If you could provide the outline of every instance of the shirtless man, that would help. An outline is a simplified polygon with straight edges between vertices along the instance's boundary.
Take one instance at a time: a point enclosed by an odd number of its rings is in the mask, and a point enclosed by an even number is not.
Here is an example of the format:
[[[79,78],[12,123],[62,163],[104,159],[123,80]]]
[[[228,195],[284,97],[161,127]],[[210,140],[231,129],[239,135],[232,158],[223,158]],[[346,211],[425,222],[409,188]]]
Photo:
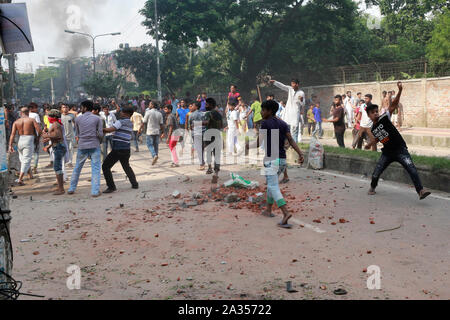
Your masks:
[[[53,150],[54,158],[53,164],[56,176],[58,187],[55,191],[54,195],[61,195],[65,194],[64,185],[64,180],[63,163],[67,150],[67,148],[64,139],[64,133],[63,126],[61,120],[61,113],[57,110],[51,110],[48,115],[48,118],[50,125],[49,131],[42,134],[44,141],[51,141],[51,145]]]
[[[381,107],[381,111],[380,115],[382,115],[388,111],[391,103],[392,101],[392,95],[391,91],[388,92],[384,91],[383,94],[382,104]]]
[[[30,179],[32,179],[32,175],[30,170],[31,164],[32,156],[35,150],[35,141],[40,137],[41,133],[41,129],[37,122],[29,117],[29,109],[25,107],[21,109],[21,118],[14,122],[9,143],[9,152],[14,154],[14,150],[13,146],[16,133],[20,136],[18,146],[19,157],[21,164],[21,168],[19,178],[16,182],[18,185],[23,186],[24,184],[23,180],[25,174],[29,172]]]

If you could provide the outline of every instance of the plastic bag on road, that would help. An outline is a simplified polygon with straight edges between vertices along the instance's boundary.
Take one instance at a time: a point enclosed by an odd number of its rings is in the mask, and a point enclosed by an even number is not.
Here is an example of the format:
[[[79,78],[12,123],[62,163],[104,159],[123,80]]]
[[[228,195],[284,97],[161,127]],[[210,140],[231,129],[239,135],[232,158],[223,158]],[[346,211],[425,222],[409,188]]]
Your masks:
[[[231,177],[232,179],[224,183],[225,188],[226,187],[231,187],[242,188],[253,189],[257,188],[259,185],[259,183],[254,181],[250,181],[246,180],[242,177],[233,173],[231,173]]]
[[[319,170],[323,169],[323,164],[324,150],[323,145],[322,145],[317,137],[317,135],[312,135],[314,136],[311,138],[310,145],[308,163],[308,168],[311,168],[315,170]]]

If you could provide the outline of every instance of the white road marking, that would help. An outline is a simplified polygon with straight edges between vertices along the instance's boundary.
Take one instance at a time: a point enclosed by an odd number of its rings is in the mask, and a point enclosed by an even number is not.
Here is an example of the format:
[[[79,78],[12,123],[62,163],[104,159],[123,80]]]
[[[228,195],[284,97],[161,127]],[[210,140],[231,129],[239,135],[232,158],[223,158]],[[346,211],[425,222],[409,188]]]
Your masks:
[[[320,234],[325,233],[326,233],[326,231],[314,226],[307,223],[305,223],[299,220],[293,218],[289,221],[292,222],[294,222],[296,224],[304,226],[304,227]]]
[[[323,171],[320,171],[321,174],[329,175],[330,176],[334,176],[342,178],[344,178],[355,181],[367,183],[369,181],[363,179],[357,178],[350,176],[343,175],[335,173]],[[432,194],[428,197],[432,197],[434,198],[443,200],[450,201],[450,199],[449,197],[445,197],[433,194]],[[392,189],[400,190],[404,190],[404,188],[403,188],[389,184],[385,184],[387,183],[383,184],[384,187],[388,187]],[[303,169],[306,170],[308,169]]]

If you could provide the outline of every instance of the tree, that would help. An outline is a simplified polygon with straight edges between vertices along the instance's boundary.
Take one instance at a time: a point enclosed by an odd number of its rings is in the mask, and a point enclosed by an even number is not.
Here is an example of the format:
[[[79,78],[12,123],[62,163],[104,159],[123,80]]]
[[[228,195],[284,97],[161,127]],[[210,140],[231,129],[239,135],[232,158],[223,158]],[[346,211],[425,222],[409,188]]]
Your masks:
[[[398,43],[401,38],[417,43],[424,48],[431,37],[431,33],[434,27],[433,18],[441,13],[448,5],[448,0],[423,0],[419,1],[415,0],[366,0],[366,3],[379,6],[382,15],[384,16],[382,28],[383,32],[381,37],[390,44]]]
[[[156,82],[157,76],[156,69],[156,48],[149,43],[138,48],[129,48],[118,50],[115,53],[119,68],[125,68],[130,70],[135,76],[140,85],[141,91],[145,90],[156,91]],[[162,82],[171,93],[182,90],[186,82],[186,75],[191,73],[193,64],[194,51],[185,46],[180,46],[170,43],[164,43],[160,56],[161,60],[162,72],[161,76]]]
[[[119,86],[123,81],[122,77],[116,76],[111,72],[105,73],[96,73],[87,78],[82,84],[88,94],[92,96],[107,98],[111,98],[116,97],[118,90]]]
[[[438,18],[436,23],[435,28],[432,33],[432,37],[427,47],[427,56],[432,63],[439,64],[448,63],[450,60],[450,9],[446,9]]]
[[[266,68],[276,47],[281,45],[279,41],[293,35],[301,35],[308,32],[316,23],[321,22],[316,19],[309,24],[303,23],[303,17],[308,15],[311,3],[328,17],[330,23],[344,23],[352,25],[357,12],[355,3],[350,0],[337,1],[333,0],[262,0],[258,1],[246,0],[194,0],[186,1],[168,0],[158,3],[160,33],[162,39],[175,44],[189,46],[196,49],[200,41],[206,42],[210,41],[216,44],[228,46],[232,59],[223,62],[223,67],[229,75],[233,75],[244,92],[249,92],[254,86],[258,74]],[[148,29],[151,35],[155,35],[154,6],[154,0],[148,0],[141,12],[145,18],[144,24]],[[305,29],[297,29],[296,25],[300,25]],[[325,39],[330,34],[324,34]],[[310,39],[300,39],[305,42]]]
[[[119,68],[123,68],[128,69],[134,74],[141,88],[144,87],[151,89],[155,86],[156,80],[156,50],[151,44],[142,45],[140,48],[127,48],[115,51],[115,54]]]
[[[21,102],[22,104],[26,104],[32,101],[34,94],[32,90],[33,88],[34,74],[24,74],[18,73],[17,76],[17,92],[18,98]]]
[[[55,97],[63,97],[65,90],[65,83],[64,76],[63,72],[61,68],[50,66],[52,67],[45,67],[37,69],[32,86],[41,90],[35,94],[46,101],[50,101],[51,95],[51,80],[53,77],[53,86],[55,93]]]

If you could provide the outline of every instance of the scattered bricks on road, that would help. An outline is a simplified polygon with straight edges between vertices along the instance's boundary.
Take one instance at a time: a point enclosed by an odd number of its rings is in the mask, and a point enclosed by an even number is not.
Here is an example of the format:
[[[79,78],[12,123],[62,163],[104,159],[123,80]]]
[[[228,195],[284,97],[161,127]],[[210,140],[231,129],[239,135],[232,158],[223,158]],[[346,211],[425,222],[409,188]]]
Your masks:
[[[172,193],[172,197],[176,199],[180,198],[181,197],[181,193],[177,190],[176,190]]]
[[[233,193],[228,195],[224,198],[224,202],[229,204],[231,203],[235,203],[240,201],[240,200],[237,194],[235,193]]]
[[[194,193],[192,197],[194,200],[202,199],[202,194],[197,192],[198,193]]]

